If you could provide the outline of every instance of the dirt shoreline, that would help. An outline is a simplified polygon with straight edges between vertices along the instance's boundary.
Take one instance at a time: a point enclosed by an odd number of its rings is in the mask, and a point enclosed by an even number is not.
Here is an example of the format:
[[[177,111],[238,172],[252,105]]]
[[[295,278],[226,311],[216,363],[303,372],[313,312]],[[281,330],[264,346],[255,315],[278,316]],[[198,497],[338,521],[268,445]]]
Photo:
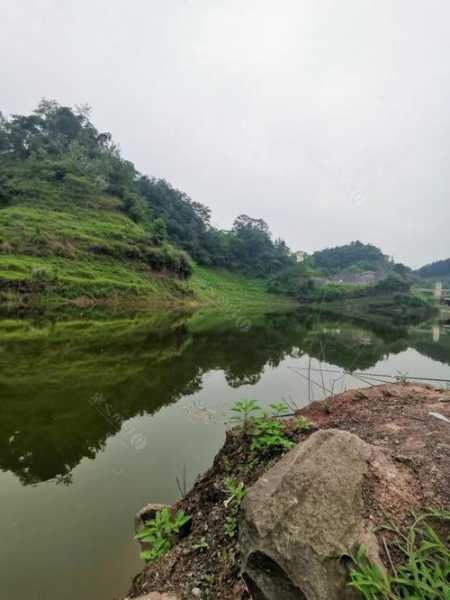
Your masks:
[[[318,401],[299,411],[295,417],[286,420],[286,434],[295,443],[301,443],[319,429],[340,429],[353,433],[366,442],[382,448],[406,472],[411,483],[408,493],[414,510],[421,511],[432,507],[450,510],[450,423],[444,419],[450,419],[450,392],[421,385],[396,383],[348,391],[322,401]],[[223,481],[229,476],[249,487],[268,469],[278,461],[281,454],[255,458],[251,450],[248,435],[237,429],[227,432],[225,445],[216,457],[211,468],[199,478],[191,491],[173,507],[177,510],[182,509],[193,518],[191,532],[161,559],[148,565],[135,578],[128,598],[136,598],[154,592],[171,592],[181,599],[198,598],[221,600],[242,600],[249,597],[240,575],[238,537],[229,538],[224,530],[227,511],[224,503],[228,497]],[[406,523],[410,517],[410,508],[402,505],[403,494],[397,494],[394,485],[386,491],[383,501],[383,511],[388,507],[390,515],[400,523]],[[387,516],[371,498],[371,482],[369,477],[366,488],[368,511],[376,524]],[[299,432],[297,421],[300,414],[312,421],[313,427],[307,432]]]

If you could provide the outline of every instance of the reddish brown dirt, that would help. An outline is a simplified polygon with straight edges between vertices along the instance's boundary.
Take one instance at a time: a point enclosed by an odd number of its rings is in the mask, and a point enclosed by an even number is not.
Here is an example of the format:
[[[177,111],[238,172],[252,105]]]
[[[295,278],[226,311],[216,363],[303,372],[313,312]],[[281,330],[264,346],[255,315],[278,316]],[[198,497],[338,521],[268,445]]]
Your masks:
[[[366,486],[365,494],[368,516],[381,524],[388,514],[401,523],[408,521],[411,509],[419,511],[432,507],[450,510],[450,423],[431,416],[432,411],[450,419],[450,392],[419,385],[389,384],[349,391],[324,401],[316,402],[298,413],[307,417],[315,424],[307,434],[296,431],[296,417],[287,421],[287,432],[292,441],[300,443],[319,428],[336,428],[352,432],[367,442],[383,448],[404,474],[401,488],[393,480],[391,485],[380,488],[377,470],[385,468],[384,464],[374,464]],[[134,598],[152,591],[174,591],[183,599],[198,597],[213,600],[235,600],[249,598],[239,574],[239,548],[237,540],[228,538],[224,533],[224,524],[227,513],[224,503],[227,497],[223,480],[230,476],[248,486],[279,459],[279,455],[255,459],[250,450],[248,437],[235,430],[227,433],[226,444],[217,456],[211,469],[199,479],[192,490],[174,508],[181,508],[192,517],[192,528],[189,535],[157,562],[149,565],[136,578],[129,597]],[[194,548],[201,542],[205,542],[206,548]]]
[[[395,460],[406,466],[414,477],[412,483],[418,490],[418,504],[450,507],[450,423],[431,416],[430,412],[438,413],[450,419],[450,392],[425,386],[410,384],[387,384],[355,391],[348,391],[324,402],[315,402],[301,412],[313,421],[317,427],[344,429],[357,435],[367,442],[380,447],[389,452]]]

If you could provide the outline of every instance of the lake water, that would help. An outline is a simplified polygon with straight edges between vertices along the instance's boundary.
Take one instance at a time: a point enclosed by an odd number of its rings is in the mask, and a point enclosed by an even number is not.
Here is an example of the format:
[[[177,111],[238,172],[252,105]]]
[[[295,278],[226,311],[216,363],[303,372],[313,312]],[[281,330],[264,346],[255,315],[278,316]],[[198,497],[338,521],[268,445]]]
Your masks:
[[[425,325],[408,328],[376,328],[322,317],[294,314],[224,318],[209,314],[89,323],[79,322],[39,325],[21,321],[0,321],[0,600],[109,600],[127,592],[132,576],[143,567],[133,537],[133,516],[147,502],[172,502],[180,497],[177,479],[191,485],[197,475],[207,469],[222,444],[232,405],[241,398],[256,398],[263,406],[283,401],[295,408],[351,387],[361,387],[370,379],[347,375],[349,371],[450,379],[450,330],[443,325]]]

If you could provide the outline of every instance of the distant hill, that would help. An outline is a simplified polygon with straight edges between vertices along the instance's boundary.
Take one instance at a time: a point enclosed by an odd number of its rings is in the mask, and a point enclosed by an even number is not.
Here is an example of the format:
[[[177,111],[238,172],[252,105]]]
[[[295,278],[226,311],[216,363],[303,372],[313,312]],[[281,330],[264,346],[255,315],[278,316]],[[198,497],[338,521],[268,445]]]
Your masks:
[[[414,272],[420,277],[425,278],[450,278],[450,258],[448,259],[440,260],[426,265]]]
[[[388,257],[384,255],[380,249],[370,244],[365,244],[359,241],[354,241],[349,244],[333,248],[329,248],[315,252],[312,256],[313,266],[326,274],[335,274],[341,271],[347,270],[364,271],[377,271],[381,269],[386,269],[390,263]]]

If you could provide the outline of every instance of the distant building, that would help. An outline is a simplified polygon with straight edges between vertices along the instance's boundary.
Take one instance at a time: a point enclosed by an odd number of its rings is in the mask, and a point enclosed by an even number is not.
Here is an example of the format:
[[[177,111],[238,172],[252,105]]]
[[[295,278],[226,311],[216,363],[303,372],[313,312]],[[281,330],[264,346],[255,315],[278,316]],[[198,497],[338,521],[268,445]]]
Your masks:
[[[358,282],[363,284],[374,283],[377,279],[377,273],[374,271],[367,271],[359,274],[359,280]]]
[[[339,283],[346,283],[357,284],[361,285],[374,283],[380,279],[380,275],[375,271],[356,272],[350,271],[342,271],[328,280]]]
[[[296,259],[297,263],[302,263],[305,259],[307,255],[308,254],[304,251],[300,250],[293,253]]]

